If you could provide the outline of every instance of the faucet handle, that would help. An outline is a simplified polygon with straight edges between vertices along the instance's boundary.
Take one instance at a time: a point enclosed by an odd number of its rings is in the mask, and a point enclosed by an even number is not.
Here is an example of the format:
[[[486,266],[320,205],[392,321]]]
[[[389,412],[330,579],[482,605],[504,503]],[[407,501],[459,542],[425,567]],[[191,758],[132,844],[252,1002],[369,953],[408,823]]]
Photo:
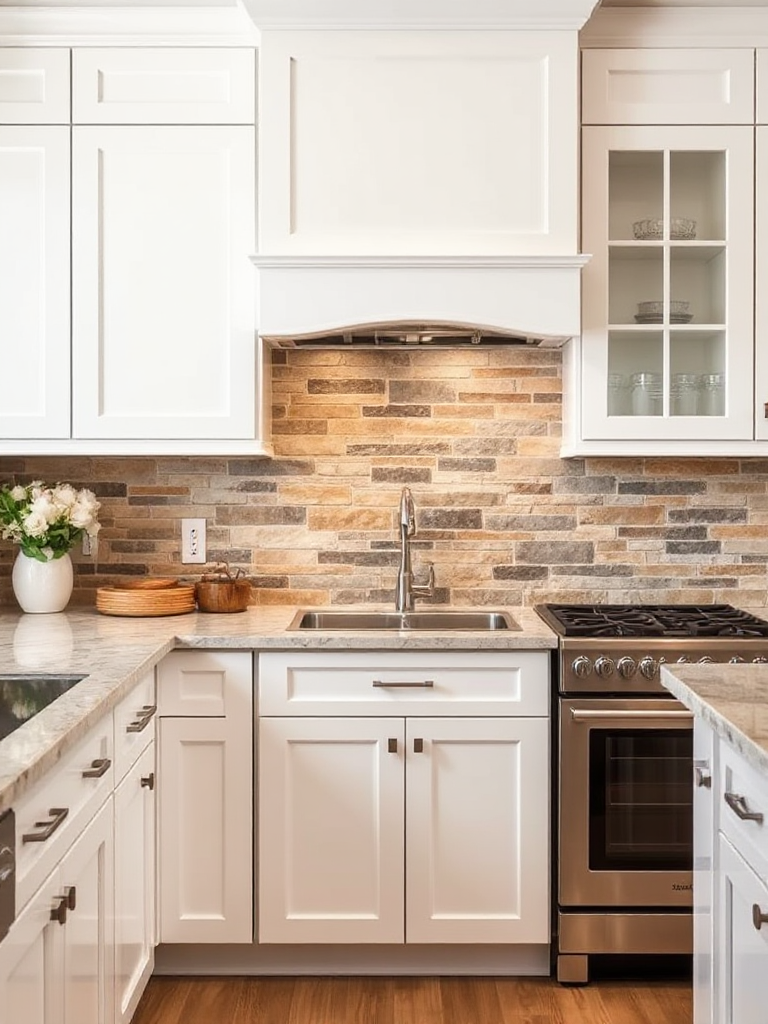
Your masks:
[[[435,575],[433,562],[425,562],[428,572],[426,585],[412,585],[411,592],[413,597],[428,598],[434,596],[435,582]]]

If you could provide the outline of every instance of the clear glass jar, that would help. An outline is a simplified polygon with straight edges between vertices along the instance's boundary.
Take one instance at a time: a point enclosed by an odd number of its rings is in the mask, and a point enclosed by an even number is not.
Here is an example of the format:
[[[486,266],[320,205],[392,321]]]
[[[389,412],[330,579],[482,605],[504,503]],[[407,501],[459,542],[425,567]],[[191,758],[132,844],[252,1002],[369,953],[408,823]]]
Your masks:
[[[698,375],[691,373],[675,373],[671,379],[671,411],[673,415],[696,415],[698,411],[700,388],[700,379]]]
[[[619,373],[609,373],[607,384],[607,412],[609,416],[626,415],[630,413],[630,384],[626,375]]]
[[[725,375],[721,373],[702,374],[697,379],[698,399],[698,410],[700,415],[721,416],[725,414]]]
[[[634,373],[631,378],[632,387],[631,396],[631,406],[633,414],[642,416],[655,415],[660,415],[662,411],[662,375],[659,373],[645,372]]]

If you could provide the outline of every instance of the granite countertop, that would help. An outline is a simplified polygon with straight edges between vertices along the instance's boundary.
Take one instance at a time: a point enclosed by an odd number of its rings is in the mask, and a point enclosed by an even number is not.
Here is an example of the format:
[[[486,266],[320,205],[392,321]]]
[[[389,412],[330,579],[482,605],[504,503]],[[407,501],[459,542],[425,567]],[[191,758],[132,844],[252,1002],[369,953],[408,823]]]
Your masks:
[[[238,614],[207,614],[195,612],[177,616],[150,618],[130,618],[101,615],[92,608],[47,615],[27,615],[11,612],[0,613],[0,674],[52,672],[83,675],[87,677],[0,742],[0,812],[9,806],[127,694],[140,679],[171,650],[197,648],[259,650],[317,649],[334,650],[474,650],[553,649],[559,640],[531,608],[505,608],[522,627],[520,631],[460,632],[315,631],[303,632],[286,630],[298,609],[284,606],[269,608],[252,608]]]
[[[768,777],[768,665],[754,664],[706,664],[662,666],[662,681],[666,688],[697,716],[705,721],[754,767]]]

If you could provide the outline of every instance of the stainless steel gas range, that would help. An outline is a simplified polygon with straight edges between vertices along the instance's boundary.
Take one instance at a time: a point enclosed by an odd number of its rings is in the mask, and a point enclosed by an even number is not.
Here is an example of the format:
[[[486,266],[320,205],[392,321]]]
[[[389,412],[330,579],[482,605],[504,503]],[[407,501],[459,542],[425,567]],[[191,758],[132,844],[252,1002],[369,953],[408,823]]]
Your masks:
[[[542,605],[535,610],[560,637],[557,678],[557,818],[555,855],[557,867],[557,977],[562,982],[587,982],[589,955],[687,953],[692,951],[692,715],[660,685],[661,664],[704,662],[768,662],[768,622],[728,605]]]

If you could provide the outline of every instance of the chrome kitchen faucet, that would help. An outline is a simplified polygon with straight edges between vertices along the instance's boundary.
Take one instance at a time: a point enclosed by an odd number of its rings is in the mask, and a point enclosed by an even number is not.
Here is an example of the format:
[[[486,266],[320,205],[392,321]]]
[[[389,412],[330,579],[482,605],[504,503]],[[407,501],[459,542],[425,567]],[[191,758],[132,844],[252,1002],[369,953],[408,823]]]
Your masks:
[[[410,538],[415,535],[415,509],[413,500],[409,487],[402,490],[399,513],[399,528],[401,544],[401,555],[397,578],[395,600],[397,613],[413,610],[415,598],[431,598],[434,594],[435,577],[433,564],[428,561],[428,580],[426,585],[414,585],[411,565]]]

